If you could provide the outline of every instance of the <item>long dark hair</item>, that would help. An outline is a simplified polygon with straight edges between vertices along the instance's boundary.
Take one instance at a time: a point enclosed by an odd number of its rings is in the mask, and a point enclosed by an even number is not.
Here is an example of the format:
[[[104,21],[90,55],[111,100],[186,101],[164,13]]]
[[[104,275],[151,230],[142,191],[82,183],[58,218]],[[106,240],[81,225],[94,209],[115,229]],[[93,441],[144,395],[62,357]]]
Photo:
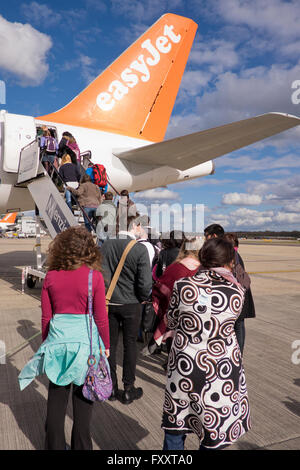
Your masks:
[[[183,232],[179,230],[172,230],[169,235],[170,236],[163,236],[162,241],[163,249],[180,248],[186,239],[184,232]]]
[[[208,269],[218,267],[222,267],[226,265],[230,265],[234,259],[235,255],[235,251],[233,245],[228,241],[223,238],[211,238],[204,243],[199,253],[199,258],[200,262],[203,267]]]

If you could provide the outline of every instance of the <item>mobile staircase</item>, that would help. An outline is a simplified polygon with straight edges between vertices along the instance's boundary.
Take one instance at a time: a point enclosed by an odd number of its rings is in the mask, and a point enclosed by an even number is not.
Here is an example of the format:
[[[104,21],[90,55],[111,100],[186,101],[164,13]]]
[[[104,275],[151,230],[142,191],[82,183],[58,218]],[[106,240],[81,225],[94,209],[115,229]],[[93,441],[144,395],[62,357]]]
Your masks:
[[[27,187],[36,205],[36,265],[24,267],[22,271],[22,292],[24,292],[25,283],[30,289],[34,287],[37,280],[43,280],[46,274],[46,270],[44,266],[46,258],[41,254],[41,236],[40,231],[41,225],[48,233],[54,239],[57,234],[72,226],[80,224],[80,214],[82,214],[87,218],[95,233],[96,229],[94,222],[88,216],[78,202],[77,198],[72,195],[77,207],[77,218],[72,212],[66,203],[64,198],[65,186],[57,170],[54,165],[50,164],[50,174],[46,171],[41,162],[41,154],[38,139],[36,139],[22,149],[20,155],[18,173],[16,187]],[[82,175],[89,162],[83,159],[84,166],[81,167]]]

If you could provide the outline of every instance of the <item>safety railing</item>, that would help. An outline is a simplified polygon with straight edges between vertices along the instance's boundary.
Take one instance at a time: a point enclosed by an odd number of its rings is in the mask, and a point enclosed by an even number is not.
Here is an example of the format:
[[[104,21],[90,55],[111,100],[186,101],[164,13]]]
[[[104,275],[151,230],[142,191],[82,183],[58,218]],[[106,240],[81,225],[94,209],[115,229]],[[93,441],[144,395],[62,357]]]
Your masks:
[[[94,164],[91,160],[88,155],[89,154],[91,155],[90,151],[86,151],[81,153],[81,158],[82,160],[81,167],[82,169],[83,167],[84,173],[91,163],[92,166]],[[116,195],[120,196],[120,194],[112,184],[109,178],[109,174],[108,176],[107,174],[108,184],[113,190],[116,194]]]
[[[65,183],[61,177],[57,168],[56,168],[54,163],[48,162],[50,169],[48,173],[49,176],[59,191],[60,186],[64,188],[64,194],[66,189],[66,185]],[[94,231],[95,233],[96,231],[96,224],[90,218],[84,209],[80,204],[77,197],[72,193],[72,197],[75,201],[76,205],[82,213],[84,217],[90,225]],[[41,162],[43,156],[43,152],[41,150],[40,157],[39,156]]]

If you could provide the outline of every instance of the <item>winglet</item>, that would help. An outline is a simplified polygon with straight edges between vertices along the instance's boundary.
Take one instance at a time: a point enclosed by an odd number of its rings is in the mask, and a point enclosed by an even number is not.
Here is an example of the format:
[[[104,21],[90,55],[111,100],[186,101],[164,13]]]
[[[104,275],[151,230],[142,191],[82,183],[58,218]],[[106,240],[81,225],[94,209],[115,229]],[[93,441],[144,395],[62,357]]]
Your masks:
[[[66,106],[59,111],[37,118],[41,120],[91,128],[120,134],[155,142],[163,140],[189,54],[198,25],[190,19],[173,14],[165,14],[152,26],[84,90]]]

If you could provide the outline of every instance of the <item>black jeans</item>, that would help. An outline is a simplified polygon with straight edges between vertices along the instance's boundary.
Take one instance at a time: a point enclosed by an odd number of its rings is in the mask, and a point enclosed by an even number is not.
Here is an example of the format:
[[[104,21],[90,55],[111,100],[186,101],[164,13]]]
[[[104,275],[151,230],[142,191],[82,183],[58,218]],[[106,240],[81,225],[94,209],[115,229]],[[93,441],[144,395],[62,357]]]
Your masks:
[[[116,371],[116,356],[120,327],[122,328],[123,336],[123,371],[122,380],[124,384],[124,388],[127,389],[134,385],[135,380],[135,376],[137,356],[137,346],[136,342],[141,320],[142,304],[129,304],[117,306],[111,305],[108,310],[110,337],[110,355],[108,359],[110,364],[112,381],[115,388],[118,388],[118,383]]]
[[[240,349],[242,356],[243,354],[244,347],[245,341],[245,326],[244,319],[242,319],[236,321],[234,329],[235,331],[236,336]]]
[[[59,386],[50,382],[49,385],[47,409],[45,450],[65,450],[66,445],[64,428],[65,422],[65,418],[70,390],[71,384],[64,386]],[[93,403],[85,398],[82,393],[83,386],[79,386],[73,385],[72,395],[73,409],[73,424],[71,442],[71,450],[92,450],[92,442],[90,434],[90,424],[92,415]]]

